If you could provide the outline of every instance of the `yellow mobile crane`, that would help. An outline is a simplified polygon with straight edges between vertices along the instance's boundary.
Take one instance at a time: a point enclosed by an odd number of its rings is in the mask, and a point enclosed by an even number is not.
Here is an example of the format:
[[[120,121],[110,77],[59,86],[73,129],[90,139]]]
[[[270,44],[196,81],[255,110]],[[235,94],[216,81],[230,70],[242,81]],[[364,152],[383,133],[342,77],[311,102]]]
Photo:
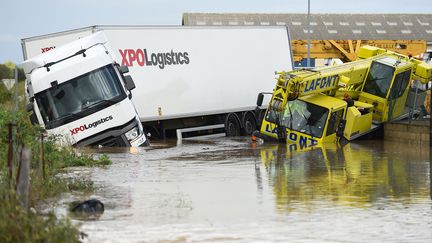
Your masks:
[[[300,148],[306,148],[326,142],[335,142],[339,138],[345,141],[350,141],[374,130],[382,123],[403,116],[410,82],[413,78],[424,84],[432,78],[432,67],[424,62],[380,48],[369,46],[361,47],[358,53],[359,60],[339,65],[312,69],[295,70],[288,72],[279,72],[276,85],[262,122],[260,131],[255,131],[254,135],[265,140],[270,139],[295,143],[299,144]],[[264,94],[260,92],[256,105],[261,106]]]

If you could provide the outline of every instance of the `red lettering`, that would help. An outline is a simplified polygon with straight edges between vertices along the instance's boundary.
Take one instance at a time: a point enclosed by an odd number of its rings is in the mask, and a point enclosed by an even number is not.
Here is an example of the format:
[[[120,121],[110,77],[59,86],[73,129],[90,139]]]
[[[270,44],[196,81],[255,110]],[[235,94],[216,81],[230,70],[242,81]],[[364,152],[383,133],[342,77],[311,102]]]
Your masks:
[[[134,50],[130,49],[128,49],[128,57],[130,65],[131,66],[133,66],[133,62],[136,61],[136,54]]]
[[[128,50],[126,49],[127,50],[123,50],[119,49],[119,51],[122,57],[122,63],[121,65],[131,66],[127,59],[127,55],[126,57]]]
[[[79,127],[80,132],[81,131],[84,131],[85,130],[85,126],[83,125]]]
[[[41,48],[42,53],[48,52],[50,50],[54,49],[55,47],[54,45],[53,47],[49,47]]]
[[[144,66],[145,64],[145,62],[144,53],[142,49],[138,49],[136,53],[137,55],[137,62],[139,66]]]
[[[71,135],[77,134],[76,133],[74,129],[73,128],[71,131],[70,129]]]

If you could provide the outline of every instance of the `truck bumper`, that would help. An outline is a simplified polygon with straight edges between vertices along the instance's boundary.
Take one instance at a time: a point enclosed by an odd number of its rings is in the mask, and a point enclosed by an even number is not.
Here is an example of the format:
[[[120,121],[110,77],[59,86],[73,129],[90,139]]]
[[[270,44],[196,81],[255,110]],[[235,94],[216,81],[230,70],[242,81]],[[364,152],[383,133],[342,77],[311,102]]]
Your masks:
[[[123,126],[113,128],[104,131],[89,138],[82,140],[74,145],[78,147],[85,146],[97,146],[118,147],[129,147],[148,146],[149,144],[148,140],[145,134],[142,129],[140,122],[135,118]],[[137,126],[141,134],[136,138],[131,141],[128,140],[125,135],[126,133]]]

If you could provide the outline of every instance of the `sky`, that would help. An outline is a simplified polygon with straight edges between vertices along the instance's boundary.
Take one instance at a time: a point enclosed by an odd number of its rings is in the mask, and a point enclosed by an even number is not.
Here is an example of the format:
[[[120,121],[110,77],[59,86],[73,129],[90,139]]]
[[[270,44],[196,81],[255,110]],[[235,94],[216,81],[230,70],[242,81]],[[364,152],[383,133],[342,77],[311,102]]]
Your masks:
[[[20,65],[23,60],[21,45],[21,39],[46,34],[95,25],[181,25],[182,14],[186,12],[193,13],[307,13],[308,5],[308,0],[191,0],[66,0],[40,0],[36,1],[26,0],[13,1],[9,0],[1,0],[0,21],[0,63],[11,61]],[[329,0],[310,0],[311,14],[316,13],[432,13],[432,0],[426,0]]]

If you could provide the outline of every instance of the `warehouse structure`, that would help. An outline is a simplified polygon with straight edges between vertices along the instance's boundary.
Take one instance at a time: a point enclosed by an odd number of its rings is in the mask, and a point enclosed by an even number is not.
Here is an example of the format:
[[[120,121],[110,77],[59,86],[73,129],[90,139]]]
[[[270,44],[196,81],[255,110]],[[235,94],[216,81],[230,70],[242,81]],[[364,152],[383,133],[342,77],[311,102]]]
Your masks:
[[[310,23],[308,26],[308,14],[302,14],[293,13],[283,14],[260,14],[256,13],[252,14],[240,13],[227,14],[211,13],[183,13],[182,24],[187,26],[222,25],[232,26],[241,25],[247,26],[258,25],[264,26],[269,25],[273,25],[288,26],[290,31],[292,40],[308,40],[308,31],[310,28],[310,40],[413,40],[425,40],[427,43],[427,52],[424,58],[429,60],[432,49],[432,14],[310,14]]]

